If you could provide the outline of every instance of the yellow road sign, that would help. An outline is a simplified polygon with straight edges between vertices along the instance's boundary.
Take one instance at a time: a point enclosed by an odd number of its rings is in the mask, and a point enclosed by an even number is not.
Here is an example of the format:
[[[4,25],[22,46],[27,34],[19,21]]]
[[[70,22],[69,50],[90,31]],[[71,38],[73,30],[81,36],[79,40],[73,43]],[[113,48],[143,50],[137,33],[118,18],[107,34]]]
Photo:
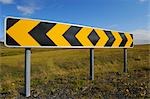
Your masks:
[[[97,28],[90,27],[86,26],[76,25],[63,23],[48,21],[38,20],[21,18],[9,17],[5,19],[5,29],[6,33],[5,38],[5,45],[9,47],[38,47],[57,48],[132,48],[133,46],[133,35],[129,33],[125,33]]]

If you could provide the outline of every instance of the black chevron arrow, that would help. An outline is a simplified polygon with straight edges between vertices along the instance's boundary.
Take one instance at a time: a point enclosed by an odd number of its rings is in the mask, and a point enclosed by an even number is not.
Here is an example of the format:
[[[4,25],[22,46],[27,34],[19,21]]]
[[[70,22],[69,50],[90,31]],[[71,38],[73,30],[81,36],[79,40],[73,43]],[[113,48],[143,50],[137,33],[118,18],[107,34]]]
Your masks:
[[[133,34],[130,34],[132,38],[133,41],[133,39]],[[133,42],[132,43],[130,46],[131,47],[133,47]]]
[[[113,42],[114,44],[115,39],[112,33],[110,32],[112,31],[108,31],[104,30],[104,31],[108,37],[109,39],[105,45],[106,46],[112,46]]]
[[[57,24],[54,23],[40,22],[37,26],[32,29],[29,33],[41,46],[56,46],[54,42],[48,37],[47,37],[46,33],[53,27]]]
[[[73,46],[82,46],[82,45],[75,36],[81,29],[81,27],[73,26],[71,26],[63,35],[66,40]]]
[[[127,39],[124,33],[119,33],[122,39],[122,41],[119,46],[122,47],[124,47],[127,41]]]

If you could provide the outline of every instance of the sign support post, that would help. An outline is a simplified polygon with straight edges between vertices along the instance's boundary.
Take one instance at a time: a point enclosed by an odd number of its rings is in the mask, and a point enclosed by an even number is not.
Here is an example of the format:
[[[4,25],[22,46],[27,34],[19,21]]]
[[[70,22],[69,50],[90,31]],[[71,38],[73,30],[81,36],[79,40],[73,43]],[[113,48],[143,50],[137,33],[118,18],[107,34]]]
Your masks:
[[[29,48],[25,48],[25,78],[24,76],[25,80],[25,96],[28,97],[30,96],[30,75],[31,61],[31,49]]]
[[[94,48],[90,48],[90,80],[94,80]]]
[[[127,70],[127,48],[124,48],[124,72],[127,72],[128,68]]]

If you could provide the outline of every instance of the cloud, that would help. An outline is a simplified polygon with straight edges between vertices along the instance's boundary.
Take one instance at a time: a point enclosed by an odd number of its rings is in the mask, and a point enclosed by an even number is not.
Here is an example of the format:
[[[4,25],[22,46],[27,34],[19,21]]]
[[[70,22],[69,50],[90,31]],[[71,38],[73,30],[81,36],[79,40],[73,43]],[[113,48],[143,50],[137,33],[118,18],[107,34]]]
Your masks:
[[[20,5],[17,5],[17,10],[19,11],[24,15],[30,15],[34,13],[35,11],[41,9],[33,5],[22,5],[24,6]]]
[[[13,0],[0,0],[0,3],[5,4],[12,4],[13,2]]]
[[[150,29],[138,29],[130,32],[133,33],[134,39],[134,43],[137,44],[150,44]]]
[[[113,28],[117,28],[119,26],[116,24],[111,24],[113,25],[109,25],[108,28],[113,29]]]
[[[147,17],[150,17],[150,14],[148,14]]]
[[[148,0],[138,0],[141,2],[146,2]]]

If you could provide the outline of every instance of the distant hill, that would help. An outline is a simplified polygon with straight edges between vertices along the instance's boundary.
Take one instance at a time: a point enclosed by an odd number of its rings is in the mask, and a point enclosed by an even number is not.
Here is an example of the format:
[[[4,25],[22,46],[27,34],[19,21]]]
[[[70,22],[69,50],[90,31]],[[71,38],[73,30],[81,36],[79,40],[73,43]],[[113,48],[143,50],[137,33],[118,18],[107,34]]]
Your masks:
[[[0,39],[0,43],[3,43],[4,41]]]
[[[1,40],[0,43],[3,43]]]
[[[2,38],[0,38],[0,42],[4,42],[4,39]]]
[[[0,48],[4,48],[5,46],[4,47],[4,42],[0,41]]]

